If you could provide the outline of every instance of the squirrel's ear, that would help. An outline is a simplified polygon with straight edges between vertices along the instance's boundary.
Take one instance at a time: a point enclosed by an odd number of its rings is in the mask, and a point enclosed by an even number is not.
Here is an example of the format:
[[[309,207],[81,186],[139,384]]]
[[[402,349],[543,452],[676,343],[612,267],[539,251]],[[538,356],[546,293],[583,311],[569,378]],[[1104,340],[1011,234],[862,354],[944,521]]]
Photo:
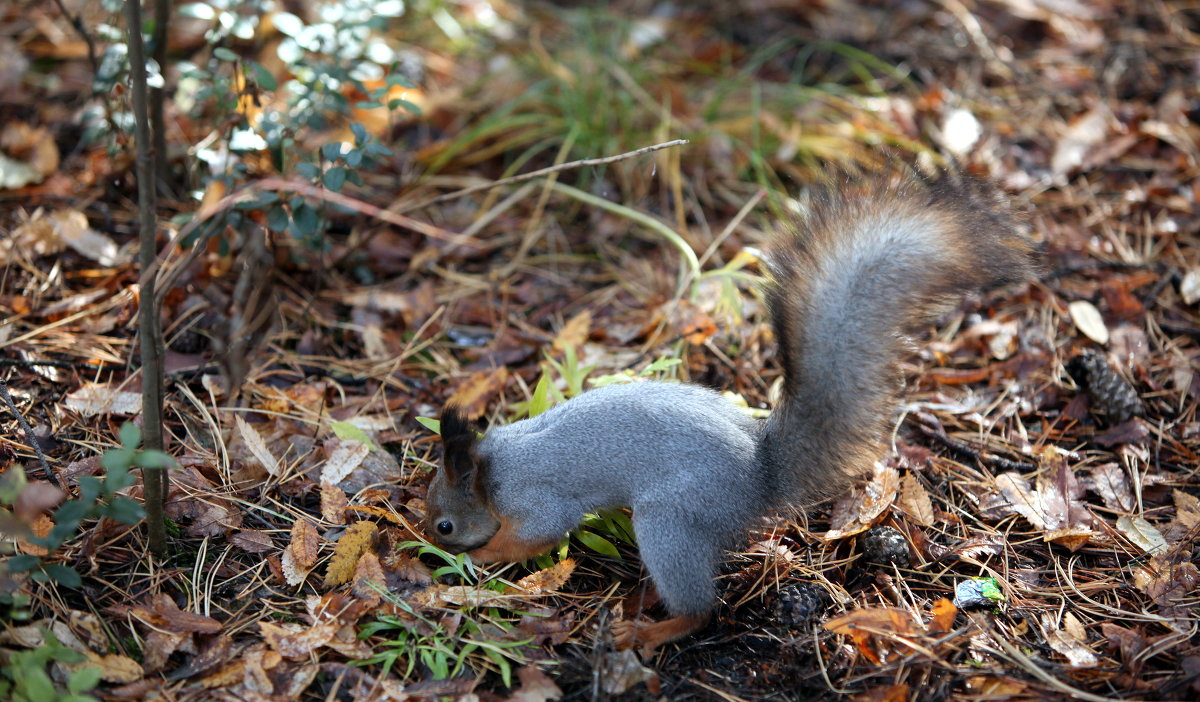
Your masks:
[[[444,448],[443,457],[443,468],[446,478],[451,482],[456,482],[474,471],[476,466],[475,447],[478,441],[476,429],[458,405],[446,405],[442,411],[440,419],[441,436]]]

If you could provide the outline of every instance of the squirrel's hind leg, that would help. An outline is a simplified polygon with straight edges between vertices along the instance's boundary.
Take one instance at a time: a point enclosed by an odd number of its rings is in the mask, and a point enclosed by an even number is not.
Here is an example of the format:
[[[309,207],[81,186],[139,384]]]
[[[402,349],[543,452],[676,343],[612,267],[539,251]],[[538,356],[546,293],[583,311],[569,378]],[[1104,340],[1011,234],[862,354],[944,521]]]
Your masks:
[[[644,508],[634,510],[633,522],[641,557],[659,596],[672,617],[664,621],[652,623],[637,623],[637,612],[626,612],[631,619],[614,624],[614,635],[619,648],[640,646],[647,654],[659,645],[691,633],[705,624],[717,599],[714,582],[720,550],[713,543],[714,535],[701,527],[689,528],[690,524],[704,524],[701,520],[690,519],[676,508],[671,510]]]

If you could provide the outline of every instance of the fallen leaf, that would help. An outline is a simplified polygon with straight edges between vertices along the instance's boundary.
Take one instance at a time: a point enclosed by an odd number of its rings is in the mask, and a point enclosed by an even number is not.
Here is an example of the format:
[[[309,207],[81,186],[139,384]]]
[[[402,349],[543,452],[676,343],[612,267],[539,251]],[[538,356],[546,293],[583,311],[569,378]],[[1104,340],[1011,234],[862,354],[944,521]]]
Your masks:
[[[658,679],[657,673],[650,668],[643,665],[634,650],[629,649],[617,651],[608,651],[602,656],[598,665],[600,684],[605,693],[609,695],[621,695],[640,683],[646,683],[649,689]]]
[[[529,575],[517,581],[516,586],[532,594],[539,594],[543,592],[557,590],[567,581],[574,570],[576,565],[572,558],[567,558],[552,566]]]
[[[1120,512],[1128,512],[1134,509],[1135,503],[1128,478],[1124,469],[1118,463],[1105,463],[1091,468],[1093,490],[1101,497],[1107,507]]]
[[[272,477],[278,475],[279,469],[279,464],[259,432],[239,415],[235,415],[234,420],[239,433],[250,453]]]
[[[927,492],[914,475],[910,472],[905,474],[901,482],[898,504],[909,517],[916,523],[922,526],[931,526],[934,522],[935,516],[930,498]]]
[[[486,410],[487,401],[490,397],[500,392],[503,388],[509,373],[504,365],[489,371],[477,371],[471,375],[455,389],[446,404],[458,406],[469,419],[478,419]]]
[[[299,659],[308,657],[314,650],[330,641],[342,625],[335,622],[317,624],[309,628],[293,631],[266,621],[259,621],[259,628],[264,642],[285,659]]]
[[[324,443],[328,456],[322,468],[320,481],[338,485],[365,460],[370,452],[368,445],[360,441],[331,438]]]
[[[1142,517],[1138,516],[1122,515],[1117,520],[1116,525],[1118,530],[1147,554],[1156,555],[1163,553],[1168,549],[1167,541],[1157,529]]]
[[[270,552],[274,550],[275,546],[271,537],[267,532],[252,530],[241,530],[230,536],[230,542],[248,552],[256,554]]]
[[[930,633],[949,633],[953,628],[954,622],[959,610],[949,598],[939,598],[932,606],[933,615],[928,627]]]
[[[88,383],[65,398],[64,403],[66,407],[75,411],[84,417],[112,414],[126,416],[140,414],[142,410],[142,394],[120,390],[115,386]]]
[[[99,655],[86,650],[84,652],[88,659],[87,663],[79,665],[88,665],[98,667],[100,671],[101,679],[111,683],[131,683],[142,679],[145,674],[142,666],[136,661],[126,656],[115,654]]]
[[[360,556],[355,565],[352,578],[352,594],[359,599],[371,601],[378,601],[380,594],[377,587],[385,587],[386,579],[378,557],[373,552],[367,551]]]
[[[900,480],[898,471],[893,467],[877,462],[871,478],[864,486],[853,489],[835,504],[830,520],[830,529],[823,537],[828,540],[843,538],[860,533],[872,526],[876,519],[886,511],[894,501],[899,491]]]
[[[1082,300],[1070,302],[1068,308],[1073,321],[1078,330],[1091,340],[1101,345],[1107,344],[1109,340],[1109,332],[1100,312],[1092,303]]]
[[[291,533],[291,538],[289,546],[294,562],[299,569],[310,570],[317,562],[320,542],[320,538],[316,530],[308,520],[302,517],[294,521]]]
[[[508,697],[508,702],[544,702],[561,699],[563,693],[550,677],[533,665],[525,665],[518,670],[518,678],[521,686]]]
[[[592,319],[592,314],[590,310],[584,309],[569,320],[558,332],[553,342],[552,348],[554,355],[562,354],[567,347],[577,349],[587,341],[589,335]]]
[[[295,587],[303,583],[311,569],[301,568],[296,562],[289,544],[289,548],[285,548],[280,558],[280,565],[283,572],[284,578],[288,585]]]
[[[334,552],[328,564],[324,586],[328,588],[348,582],[353,576],[355,564],[371,545],[372,540],[377,530],[375,523],[367,521],[359,521],[351,526],[342,534],[334,548]]]
[[[320,495],[322,519],[327,522],[338,525],[345,524],[346,520],[344,510],[349,504],[347,495],[342,489],[331,483],[322,481],[320,485]]]
[[[1087,638],[1082,626],[1072,613],[1068,612],[1064,615],[1063,628],[1059,629],[1055,626],[1053,614],[1042,614],[1042,622],[1046,635],[1046,641],[1050,647],[1064,656],[1073,667],[1082,668],[1091,668],[1097,665],[1098,661],[1097,657],[1086,645]]]

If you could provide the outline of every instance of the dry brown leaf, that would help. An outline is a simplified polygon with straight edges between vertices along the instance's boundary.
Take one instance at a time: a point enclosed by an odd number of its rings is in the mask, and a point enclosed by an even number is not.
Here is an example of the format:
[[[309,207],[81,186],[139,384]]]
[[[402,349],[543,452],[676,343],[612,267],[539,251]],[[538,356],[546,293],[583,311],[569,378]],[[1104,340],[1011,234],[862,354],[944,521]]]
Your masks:
[[[433,583],[432,573],[428,567],[418,559],[406,556],[400,556],[393,558],[389,558],[387,563],[388,569],[401,579],[423,585],[427,585]]]
[[[354,596],[360,599],[374,602],[378,601],[380,594],[376,587],[384,587],[386,583],[386,578],[379,560],[375,553],[368,551],[358,559],[355,565],[352,580],[352,587],[351,591]]]
[[[1152,557],[1150,562],[1136,567],[1134,571],[1134,584],[1145,593],[1158,605],[1160,613],[1167,617],[1191,617],[1194,613],[1194,603],[1189,602],[1200,579],[1200,572],[1195,565],[1189,562],[1172,564],[1165,561],[1163,556]]]
[[[308,657],[314,650],[330,641],[342,625],[336,622],[317,624],[307,629],[299,628],[293,630],[265,621],[259,621],[259,627],[263,640],[283,658],[295,660]]]
[[[589,335],[592,319],[592,314],[590,310],[584,309],[569,320],[559,331],[554,340],[552,348],[554,355],[562,354],[567,347],[577,349],[587,341]]]
[[[338,525],[345,524],[345,517],[344,510],[349,505],[347,496],[342,489],[331,483],[322,481],[320,485],[320,498],[322,519],[327,522]]]
[[[274,550],[275,546],[271,537],[267,532],[255,530],[240,530],[232,535],[230,538],[231,543],[248,552],[257,554],[270,552]]]
[[[311,569],[317,563],[320,543],[320,538],[314,526],[306,519],[302,517],[294,521],[291,533],[291,538],[289,546],[294,562],[298,568],[305,570]]]
[[[1135,508],[1135,503],[1128,478],[1124,469],[1116,463],[1107,463],[1091,467],[1092,481],[1092,487],[1110,509],[1121,512],[1129,512]]]
[[[1175,521],[1185,530],[1189,530],[1200,524],[1200,498],[1177,489],[1172,491],[1176,512]]]
[[[905,474],[901,482],[898,504],[913,521],[922,526],[931,526],[934,522],[935,516],[930,498],[927,492],[914,475],[910,472]]]
[[[888,509],[894,501],[899,491],[900,480],[898,471],[894,467],[876,462],[872,476],[866,485],[852,490],[835,504],[830,520],[830,529],[823,537],[829,540],[843,538],[860,533],[873,525],[874,521]]]
[[[258,430],[248,423],[239,415],[234,415],[235,424],[241,437],[250,453],[271,476],[276,476],[280,469],[278,461],[271,452]]]
[[[145,674],[142,666],[136,661],[126,656],[116,654],[102,655],[95,654],[88,650],[83,651],[89,661],[77,665],[95,666],[99,668],[102,681],[113,683],[131,683],[143,678]]]
[[[402,517],[393,510],[387,508],[368,505],[351,505],[346,508],[354,512],[379,517],[387,520],[397,525],[408,527],[410,526]]]
[[[1039,485],[1038,491],[1045,517],[1044,541],[1056,543],[1074,551],[1083,546],[1092,536],[1092,517],[1084,505],[1084,491],[1073,470],[1067,466],[1065,459],[1056,447],[1046,447],[1040,458],[1042,470],[1039,476],[1048,476],[1048,480]]]
[[[875,632],[886,632],[894,635],[909,636],[923,633],[923,629],[915,622],[907,611],[897,608],[879,607],[857,609],[828,621],[824,626],[827,630],[850,637],[854,642],[859,652],[875,664],[882,663],[889,650],[884,648],[888,639]]]
[[[1055,626],[1054,615],[1047,613],[1042,615],[1042,624],[1045,631],[1045,638],[1050,647],[1064,656],[1073,667],[1082,668],[1092,668],[1098,664],[1098,657],[1086,646],[1087,638],[1082,625],[1072,613],[1068,612],[1064,616],[1063,626],[1060,630]]]
[[[325,449],[328,456],[322,468],[320,480],[337,486],[358,467],[367,457],[370,452],[369,446],[364,442],[356,440],[343,440],[335,437],[325,441]]]
[[[566,558],[553,566],[531,574],[519,580],[515,586],[532,594],[539,594],[546,591],[558,590],[569,578],[576,566],[575,561],[571,558]]]
[[[140,392],[131,392],[120,390],[118,386],[87,383],[65,398],[64,403],[66,407],[77,412],[84,417],[113,414],[127,416],[142,413],[142,397]]]
[[[563,693],[550,677],[533,665],[526,665],[518,670],[518,678],[521,686],[509,696],[508,702],[544,702],[561,699]]]
[[[1158,555],[1167,551],[1168,543],[1159,530],[1143,518],[1139,516],[1122,515],[1117,520],[1116,525],[1117,529],[1136,545],[1149,555]]]
[[[154,673],[163,669],[169,658],[189,636],[184,634],[157,630],[151,630],[146,636],[143,651],[143,666],[146,673]]]
[[[469,419],[476,419],[485,413],[488,400],[494,395],[502,391],[507,380],[508,372],[504,365],[489,371],[478,371],[469,376],[465,381],[458,386],[446,403],[460,407]]]
[[[1017,473],[1007,472],[996,477],[995,484],[1012,509],[1022,516],[1036,528],[1042,530],[1046,529],[1046,516],[1038,495],[1032,491],[1027,481]]]
[[[327,567],[327,572],[324,584],[326,588],[342,584],[349,581],[353,575],[355,566],[359,558],[370,548],[372,540],[377,530],[375,523],[367,521],[359,521],[348,528],[339,539]]]
[[[601,665],[597,666],[600,671],[600,684],[605,693],[612,695],[619,695],[631,689],[638,684],[645,682],[648,688],[656,687],[658,680],[657,673],[652,669],[642,664],[636,652],[632,648],[619,651],[608,651],[601,657]]]
[[[48,516],[44,514],[39,514],[29,526],[32,536],[42,538],[46,537],[54,526],[53,520]],[[49,549],[32,543],[22,537],[18,542],[23,552],[32,555],[42,557],[49,555]]]

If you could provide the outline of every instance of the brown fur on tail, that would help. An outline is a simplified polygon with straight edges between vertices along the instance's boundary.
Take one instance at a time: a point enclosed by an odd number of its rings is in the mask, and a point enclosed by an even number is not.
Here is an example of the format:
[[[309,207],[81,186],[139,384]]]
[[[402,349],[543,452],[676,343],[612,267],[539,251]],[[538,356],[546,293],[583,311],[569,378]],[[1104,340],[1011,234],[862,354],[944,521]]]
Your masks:
[[[907,351],[904,335],[967,294],[1028,278],[1034,249],[1000,196],[985,184],[963,176],[946,176],[927,182],[892,175],[855,186],[841,184],[814,197],[811,210],[775,239],[768,258],[771,279],[764,290],[784,369],[784,397],[765,425],[758,457],[780,489],[781,502],[792,504],[830,495],[866,469],[882,454],[882,439],[900,387],[896,363]]]

